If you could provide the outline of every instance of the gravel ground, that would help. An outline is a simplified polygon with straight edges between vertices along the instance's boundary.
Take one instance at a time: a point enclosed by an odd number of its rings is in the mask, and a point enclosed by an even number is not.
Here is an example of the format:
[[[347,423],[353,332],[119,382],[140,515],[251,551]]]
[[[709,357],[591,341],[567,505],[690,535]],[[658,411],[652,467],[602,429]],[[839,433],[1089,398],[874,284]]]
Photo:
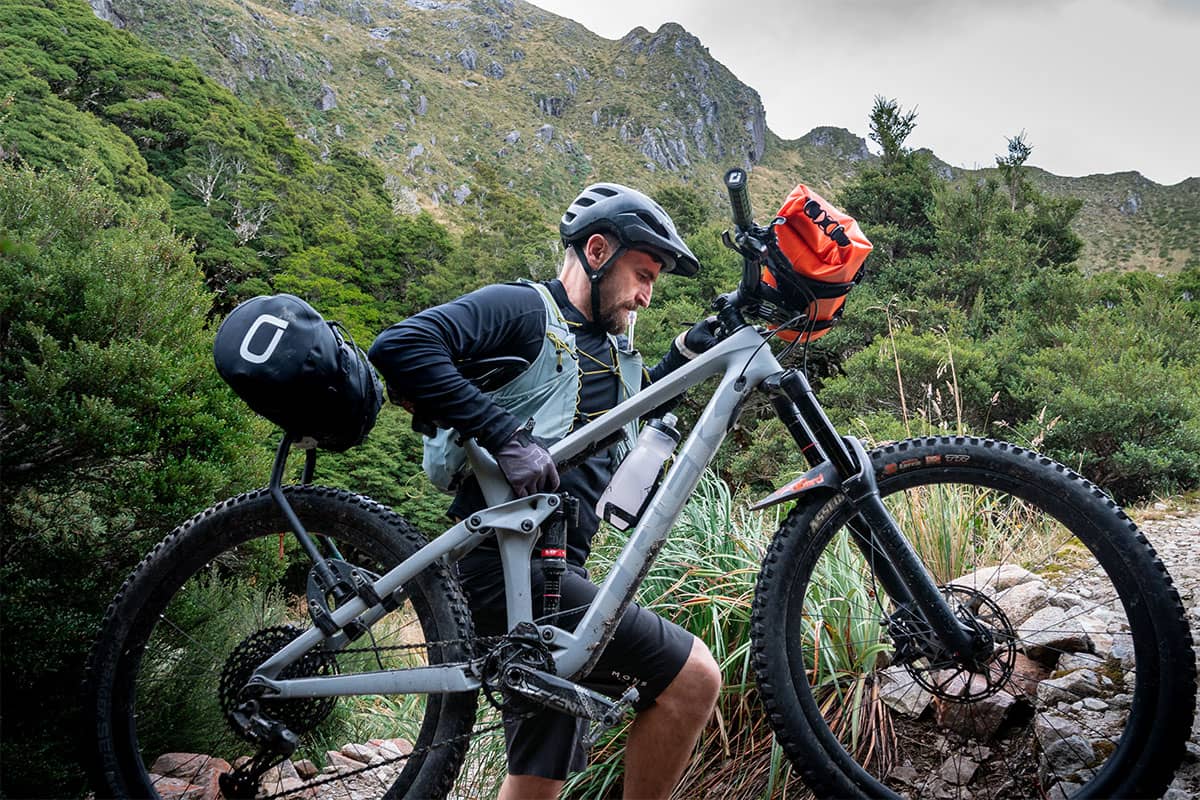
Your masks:
[[[1166,566],[1180,594],[1192,631],[1193,640],[1200,643],[1200,514],[1194,508],[1186,511],[1159,504],[1141,514],[1131,513]],[[1170,800],[1189,800],[1200,796],[1200,710],[1198,710],[1188,747],[1188,754],[1166,796]]]

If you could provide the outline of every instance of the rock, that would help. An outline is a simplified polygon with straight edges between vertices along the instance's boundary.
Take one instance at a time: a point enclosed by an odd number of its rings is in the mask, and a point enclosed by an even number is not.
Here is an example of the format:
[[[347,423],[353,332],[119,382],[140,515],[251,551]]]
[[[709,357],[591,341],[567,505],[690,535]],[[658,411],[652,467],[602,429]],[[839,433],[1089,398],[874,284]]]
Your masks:
[[[552,142],[555,132],[554,126],[547,124],[545,124],[538,128],[535,134],[539,139],[546,143]]]
[[[102,20],[108,22],[116,28],[121,29],[125,27],[126,23],[125,19],[116,11],[112,4],[111,0],[89,0],[91,6],[95,15]]]
[[[331,750],[326,752],[326,755],[329,766],[334,766],[338,772],[359,769],[364,766],[364,762],[348,757],[340,752]]]
[[[999,591],[1009,589],[1019,584],[1031,581],[1040,580],[1037,575],[1015,564],[985,567],[963,575],[951,582],[958,585],[980,590],[990,588]]]
[[[332,87],[327,84],[322,84],[321,90],[321,94],[315,104],[319,110],[325,112],[338,107],[336,95]]]
[[[419,116],[423,116],[427,113],[428,107],[428,101],[426,95],[420,95],[418,99],[418,104],[416,112]]]
[[[364,25],[371,25],[373,22],[373,18],[368,7],[359,0],[357,0],[350,5],[348,11],[348,15],[351,21]]]
[[[965,786],[970,782],[980,765],[973,760],[961,755],[953,755],[944,762],[939,769],[939,776],[948,783],[957,786]]]
[[[420,143],[416,143],[409,151],[408,156],[410,160],[412,160],[424,154],[425,150],[424,146]]]
[[[262,781],[263,785],[267,785],[274,784],[287,779],[299,779],[300,776],[295,766],[291,761],[285,760],[275,767],[268,770],[263,776]]]
[[[1016,702],[1015,696],[1003,690],[976,701],[961,703],[936,699],[934,703],[938,724],[966,736],[984,741],[988,740],[1002,725],[1010,709]],[[985,688],[985,678],[980,675],[971,675],[969,685],[965,675],[955,677],[947,686],[947,691],[952,695],[965,695],[967,691],[978,692]]]
[[[466,183],[462,184],[454,191],[453,196],[455,204],[460,206],[464,204],[471,194],[471,189]]]
[[[293,766],[298,776],[303,779],[308,779],[313,777],[320,772],[312,760],[304,759],[294,762]]]
[[[1031,698],[1035,697],[1038,684],[1050,675],[1050,670],[1040,662],[1031,659],[1022,653],[1015,654],[1013,672],[1004,688],[1015,696]]]
[[[908,763],[900,766],[894,767],[889,775],[890,779],[906,786],[914,786],[918,785],[921,779],[919,773]]]
[[[378,749],[372,746],[353,743],[345,744],[341,749],[341,753],[350,758],[365,764],[370,762],[372,758],[379,754]]]
[[[993,598],[1005,614],[1012,625],[1016,627],[1032,616],[1035,612],[1046,606],[1050,598],[1050,593],[1045,584],[1039,580],[1035,580],[1017,584],[1006,589],[996,591]]]
[[[457,58],[464,68],[472,71],[476,70],[477,64],[478,54],[472,47],[468,46],[462,50],[457,54]]]
[[[512,130],[503,138],[506,143],[511,145],[519,142],[521,137],[519,132],[515,130]]]
[[[488,78],[499,79],[504,77],[506,73],[502,65],[495,61],[491,61],[484,71],[484,73]]]
[[[372,38],[382,41],[391,41],[395,28],[383,26],[385,27],[377,27],[369,30],[368,35]]]
[[[185,779],[162,776],[152,772],[148,776],[162,800],[219,800],[219,794],[206,795],[204,787],[192,784]]]
[[[1051,705],[1059,703],[1074,703],[1086,697],[1092,697],[1100,692],[1100,684],[1097,674],[1089,669],[1077,669],[1059,677],[1044,680],[1037,686],[1037,697],[1040,702],[1047,705]]]
[[[407,755],[412,752],[413,748],[412,743],[405,739],[399,738],[384,740],[378,746],[382,755],[393,757]]]
[[[1082,704],[1083,708],[1093,711],[1102,711],[1108,709],[1108,704],[1096,697],[1087,697],[1082,700]]]
[[[232,767],[226,760],[203,754],[187,753],[167,753],[158,757],[150,767],[149,772],[179,781],[178,792],[171,795],[179,800],[214,800],[220,796],[218,780],[221,773],[230,771]],[[159,793],[166,797],[164,790]]]
[[[933,695],[922,687],[901,665],[884,670],[880,676],[879,694],[882,701],[897,712],[915,719],[923,713],[933,699]]]
[[[1061,655],[1053,671],[1060,676],[1078,670],[1090,670],[1099,674],[1104,665],[1105,659],[1098,655],[1090,653],[1069,653]]]
[[[249,49],[246,44],[242,42],[236,32],[230,32],[228,36],[230,47],[230,60],[236,62],[249,56]]]
[[[1049,606],[1041,609],[1015,629],[1020,640],[1022,648],[1027,655],[1037,660],[1050,661],[1057,658],[1060,653],[1090,651],[1091,642],[1086,632],[1060,608]]]
[[[1089,766],[1097,759],[1091,744],[1082,735],[1074,734],[1069,736],[1042,741],[1042,750],[1049,772],[1053,776],[1068,777]]]

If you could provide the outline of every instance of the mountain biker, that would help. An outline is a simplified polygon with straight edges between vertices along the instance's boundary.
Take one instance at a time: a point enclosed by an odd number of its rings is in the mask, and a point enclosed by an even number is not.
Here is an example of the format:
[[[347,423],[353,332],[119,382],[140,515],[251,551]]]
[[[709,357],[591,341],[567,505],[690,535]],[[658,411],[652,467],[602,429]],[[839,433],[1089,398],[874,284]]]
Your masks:
[[[613,407],[624,398],[683,364],[716,342],[710,322],[701,322],[678,336],[661,362],[647,371],[625,337],[630,312],[648,305],[656,279],[663,271],[692,277],[700,267],[666,212],[645,194],[615,183],[589,185],[569,206],[559,226],[566,254],[557,280],[491,285],[416,315],[382,332],[368,353],[393,393],[401,395],[418,419],[435,420],[441,431],[426,440],[425,469],[438,486],[457,492],[448,514],[459,520],[487,505],[475,479],[458,474],[464,459],[449,428],[475,438],[496,460],[517,496],[559,489],[580,499],[579,524],[567,534],[568,570],[562,577],[562,609],[585,607],[597,591],[583,568],[600,521],[593,510],[625,448],[605,450],[560,476],[541,441],[557,439]],[[632,603],[586,684],[616,696],[634,682],[640,695],[626,748],[625,797],[667,797],[677,783],[715,703],[720,686],[720,670],[706,646],[682,628]],[[585,767],[584,720],[541,708],[530,718],[505,715],[508,773],[499,796],[503,799],[556,797],[569,773]],[[494,635],[506,632],[505,593],[497,543],[491,538],[457,564],[479,634]],[[520,356],[531,365],[498,389],[485,394],[462,375],[462,364],[495,356]],[[542,571],[536,548],[532,567],[535,617],[540,611]],[[582,614],[561,614],[558,625],[570,629]]]

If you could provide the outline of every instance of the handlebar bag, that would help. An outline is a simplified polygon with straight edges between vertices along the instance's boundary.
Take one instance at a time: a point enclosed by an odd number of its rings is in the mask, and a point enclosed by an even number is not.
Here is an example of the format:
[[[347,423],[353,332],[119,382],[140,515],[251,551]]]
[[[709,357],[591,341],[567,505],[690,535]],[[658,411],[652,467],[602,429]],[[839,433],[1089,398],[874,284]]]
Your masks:
[[[355,345],[337,322],[327,322],[309,303],[292,295],[257,296],[238,305],[223,321],[215,337],[213,354],[218,373],[252,409],[297,438],[311,438],[323,449],[341,452],[363,441],[375,423],[382,402],[383,390],[363,351]]]
[[[863,264],[873,248],[856,221],[801,183],[788,195],[772,225],[779,251],[785,259],[768,259],[762,270],[762,283],[777,295],[771,300],[793,314],[805,313],[806,319],[792,330],[779,331],[779,337],[787,341],[811,341],[825,334],[841,317],[846,296],[864,275]]]

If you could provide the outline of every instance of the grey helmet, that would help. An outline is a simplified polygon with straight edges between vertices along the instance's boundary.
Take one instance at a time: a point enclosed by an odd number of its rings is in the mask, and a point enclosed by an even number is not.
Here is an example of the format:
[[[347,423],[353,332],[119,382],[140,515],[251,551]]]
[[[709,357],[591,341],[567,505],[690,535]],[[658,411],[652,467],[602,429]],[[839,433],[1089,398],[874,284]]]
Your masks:
[[[565,247],[575,246],[585,271],[592,273],[582,252],[582,245],[593,233],[613,234],[624,248],[653,251],[663,262],[663,271],[688,277],[694,276],[699,269],[699,262],[679,235],[671,218],[659,204],[645,194],[623,185],[611,183],[597,183],[586,188],[568,207],[560,223],[560,233]],[[609,264],[605,264],[594,272],[602,274]],[[593,275],[594,282],[600,275]]]

